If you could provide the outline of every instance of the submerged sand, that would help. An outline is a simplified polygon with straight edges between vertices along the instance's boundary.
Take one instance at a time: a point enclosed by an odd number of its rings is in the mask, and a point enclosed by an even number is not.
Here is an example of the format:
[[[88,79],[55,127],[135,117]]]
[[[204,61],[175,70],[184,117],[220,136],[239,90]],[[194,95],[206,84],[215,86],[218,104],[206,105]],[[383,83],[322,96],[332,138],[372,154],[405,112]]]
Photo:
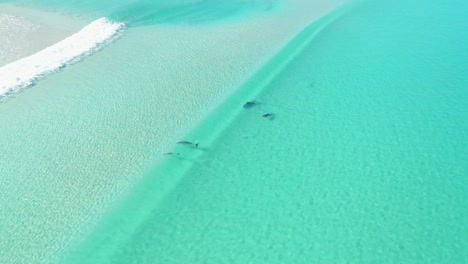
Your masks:
[[[0,263],[14,259],[17,263],[52,263],[90,232],[102,216],[120,201],[156,162],[217,106],[219,105],[260,68],[304,27],[341,5],[343,1],[323,1],[311,3],[307,1],[297,0],[279,10],[242,20],[208,25],[189,26],[159,25],[144,27],[129,28],[121,38],[97,54],[46,79],[0,106],[1,145],[7,147],[7,156],[0,160],[0,166],[9,177],[0,184],[2,219],[0,229],[5,231],[0,240]],[[56,33],[57,42],[61,35]]]

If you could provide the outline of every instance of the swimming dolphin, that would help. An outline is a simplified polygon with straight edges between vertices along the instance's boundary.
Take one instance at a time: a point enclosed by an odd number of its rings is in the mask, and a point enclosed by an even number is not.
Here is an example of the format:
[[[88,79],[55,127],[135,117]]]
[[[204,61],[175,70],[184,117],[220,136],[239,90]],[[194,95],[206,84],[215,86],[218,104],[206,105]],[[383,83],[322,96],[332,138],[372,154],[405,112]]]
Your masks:
[[[273,113],[267,113],[262,115],[264,117],[272,117],[273,115]]]
[[[164,153],[164,155],[180,155],[180,153],[166,152],[168,153]]]
[[[197,142],[198,143],[194,143],[187,141],[180,141],[176,143],[179,144],[183,144],[190,145],[194,145],[198,148],[199,143]]]
[[[249,108],[255,105],[256,103],[256,101],[254,100],[252,101],[247,101],[243,106],[243,108]]]

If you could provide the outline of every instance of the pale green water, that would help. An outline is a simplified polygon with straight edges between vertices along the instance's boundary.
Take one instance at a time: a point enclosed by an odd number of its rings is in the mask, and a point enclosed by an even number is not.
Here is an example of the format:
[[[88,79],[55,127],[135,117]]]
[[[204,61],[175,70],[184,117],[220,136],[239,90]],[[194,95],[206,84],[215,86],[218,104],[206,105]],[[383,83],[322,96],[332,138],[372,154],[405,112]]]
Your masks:
[[[243,64],[250,56],[239,49],[230,56],[243,55],[232,72],[210,62],[226,58],[220,55],[198,61],[212,39],[182,38],[169,42],[159,41],[177,29],[133,28],[121,39],[94,56],[51,77],[0,106],[0,143],[9,155],[0,159],[2,170],[0,220],[1,262],[37,262],[60,257],[63,249],[75,251],[71,256],[65,256],[60,263],[436,263],[464,263],[468,261],[467,193],[467,102],[468,36],[462,33],[468,21],[466,4],[460,0],[451,2],[397,1],[373,1],[344,10],[308,28],[196,129],[183,138],[188,128],[202,118],[203,114],[242,80],[244,66],[255,69],[255,61]],[[120,196],[148,164],[166,150],[166,142],[181,140],[200,140],[200,149],[178,145],[173,151],[182,153],[180,157],[166,157],[108,217],[104,217],[98,227],[83,227]],[[189,39],[195,53],[174,51],[173,43],[185,43]],[[207,49],[233,51],[239,38],[233,37],[234,45],[227,47],[228,39]],[[261,103],[250,109],[242,109],[242,103],[255,98]],[[276,118],[269,120],[261,117],[266,112],[273,112]],[[177,64],[158,64],[169,59],[181,62]],[[317,29],[336,19],[317,35]],[[70,243],[77,232],[86,234]],[[243,45],[255,48],[254,41]],[[217,78],[220,72],[231,77]],[[86,8],[77,1],[75,8]],[[197,93],[197,100],[187,100]]]
[[[47,77],[21,93],[10,95],[0,106],[0,176],[0,263],[60,263],[59,259],[86,238],[106,212],[117,204],[141,178],[143,174],[208,113],[238,87],[304,26],[338,5],[339,1],[315,8],[313,16],[308,10],[298,12],[289,5],[280,9],[259,11],[254,15],[247,9],[244,16],[230,16],[231,20],[213,21],[195,25],[184,23],[157,23],[130,24],[121,37],[100,51]],[[57,7],[38,6],[39,10],[56,11],[81,21],[92,21],[106,12],[108,16],[114,12],[91,5],[82,11],[75,11],[74,0]],[[117,3],[108,9],[121,6]]]
[[[468,52],[464,47],[468,40],[466,34],[460,34],[468,21],[464,13],[467,9],[466,4],[460,2],[447,6],[443,1],[430,3],[399,1],[375,1],[355,8],[327,27],[311,41],[316,32],[314,27],[305,31],[262,71],[187,138],[200,140],[201,150],[179,145],[174,151],[181,153],[181,157],[170,157],[148,177],[123,206],[99,228],[70,262],[133,263],[464,263],[468,262],[467,190],[468,124],[467,89]],[[252,98],[262,103],[250,109],[243,109],[242,104]],[[261,115],[268,112],[276,114],[274,119],[264,119]],[[266,79],[268,85],[257,91]],[[167,196],[161,197],[167,190],[171,190]]]

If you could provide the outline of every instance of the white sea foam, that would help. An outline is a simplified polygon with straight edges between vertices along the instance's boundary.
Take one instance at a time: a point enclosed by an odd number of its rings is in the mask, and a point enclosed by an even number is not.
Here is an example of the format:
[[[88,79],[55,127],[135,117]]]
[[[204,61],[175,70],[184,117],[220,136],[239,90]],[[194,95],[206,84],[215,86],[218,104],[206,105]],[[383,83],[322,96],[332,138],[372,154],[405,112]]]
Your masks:
[[[0,68],[0,96],[12,92],[17,91],[30,85],[40,78],[58,70],[69,64],[74,62],[81,58],[94,52],[117,36],[123,28],[125,24],[110,21],[106,18],[100,18],[87,25],[78,32],[63,40],[36,53],[28,57],[23,58]]]

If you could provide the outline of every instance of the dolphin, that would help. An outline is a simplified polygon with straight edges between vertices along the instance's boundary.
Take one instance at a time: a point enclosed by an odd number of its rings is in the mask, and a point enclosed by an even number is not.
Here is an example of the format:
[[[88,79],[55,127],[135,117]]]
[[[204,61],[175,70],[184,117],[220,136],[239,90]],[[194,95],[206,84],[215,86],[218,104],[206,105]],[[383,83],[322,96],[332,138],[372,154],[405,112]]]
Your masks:
[[[254,99],[253,101],[247,101],[243,106],[243,108],[249,108],[253,106],[257,103]]]
[[[193,145],[194,145],[198,148],[199,143],[194,143],[187,141],[180,141],[176,143],[178,144]]]
[[[265,113],[267,114],[263,114],[262,116],[268,118],[269,117],[273,117],[274,114],[272,113]]]
[[[166,152],[168,153],[164,153],[164,155],[180,155],[180,153]]]

